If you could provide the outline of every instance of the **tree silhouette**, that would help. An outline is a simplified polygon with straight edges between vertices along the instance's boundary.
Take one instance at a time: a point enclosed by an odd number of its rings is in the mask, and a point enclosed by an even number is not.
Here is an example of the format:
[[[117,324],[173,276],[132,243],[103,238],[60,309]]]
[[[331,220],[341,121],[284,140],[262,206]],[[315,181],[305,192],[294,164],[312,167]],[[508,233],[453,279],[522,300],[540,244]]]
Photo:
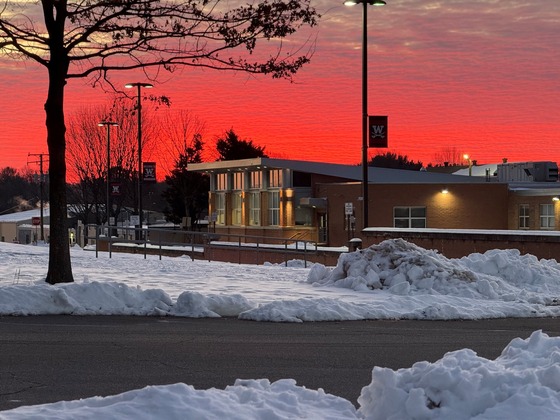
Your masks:
[[[241,140],[232,128],[225,133],[224,137],[217,140],[216,147],[219,156],[218,160],[222,161],[229,160],[233,160],[246,159],[260,157],[268,157],[264,152],[265,147],[254,145],[252,140]]]
[[[190,142],[185,141],[183,149],[176,160],[175,167],[169,176],[166,176],[166,183],[169,187],[162,193],[169,206],[165,213],[168,220],[174,223],[180,223],[183,217],[187,216],[191,218],[191,224],[190,228],[192,229],[196,220],[200,219],[201,215],[208,207],[209,178],[206,174],[188,171],[188,163],[202,163],[203,142],[200,134],[195,134]]]
[[[34,182],[34,174],[29,171],[19,171],[11,167],[5,167],[0,170],[0,214],[9,213],[19,211],[29,210],[37,207],[39,204],[38,190],[36,182]]]
[[[315,25],[319,16],[308,0],[268,0],[251,3],[228,9],[229,2],[218,0],[154,1],[150,0],[102,0],[98,1],[42,0],[38,2],[6,1],[0,12],[0,51],[13,59],[29,59],[45,67],[48,74],[48,87],[45,105],[48,152],[50,160],[50,178],[51,230],[48,272],[45,280],[49,283],[72,282],[73,278],[68,244],[66,179],[64,94],[68,79],[89,78],[94,85],[101,83],[113,86],[108,75],[114,71],[155,68],[172,71],[179,66],[190,66],[270,75],[275,78],[291,78],[310,58],[311,50],[282,51],[284,45],[281,41],[303,27]],[[268,56],[257,57],[256,48],[264,40],[275,50]]]
[[[383,154],[379,154],[373,157],[370,161],[369,166],[388,168],[395,169],[416,170],[420,170],[423,165],[420,161],[416,162],[409,160],[407,156],[398,155],[395,153],[388,152]]]
[[[107,221],[109,216],[117,216],[124,205],[133,206],[137,193],[133,182],[137,176],[137,123],[132,111],[123,100],[117,99],[111,104],[82,107],[70,114],[67,120],[66,145],[66,161],[71,174],[70,180],[76,184],[68,189],[70,210],[85,224],[90,223],[93,216],[97,225]],[[112,197],[112,205],[117,209],[108,215],[105,207],[107,174],[107,140],[106,127],[98,126],[101,121],[112,121],[119,124],[111,129],[110,151],[111,157],[111,181],[120,183],[120,193],[118,197]],[[143,120],[148,122],[142,138],[142,149],[149,152],[155,147],[154,116],[150,109],[143,111]]]

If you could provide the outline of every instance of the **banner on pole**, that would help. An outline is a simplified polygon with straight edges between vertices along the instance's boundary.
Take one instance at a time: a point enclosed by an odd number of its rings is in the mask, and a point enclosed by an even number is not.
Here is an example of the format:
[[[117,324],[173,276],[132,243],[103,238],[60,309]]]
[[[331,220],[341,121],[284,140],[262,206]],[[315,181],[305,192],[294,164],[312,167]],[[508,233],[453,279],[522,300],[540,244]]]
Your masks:
[[[146,182],[156,182],[156,163],[154,162],[144,162],[143,165],[143,181]]]
[[[111,196],[121,196],[122,192],[121,191],[121,186],[122,186],[121,182],[111,182],[110,187],[111,185],[110,191],[111,189]]]
[[[388,148],[388,116],[369,116],[369,148]]]

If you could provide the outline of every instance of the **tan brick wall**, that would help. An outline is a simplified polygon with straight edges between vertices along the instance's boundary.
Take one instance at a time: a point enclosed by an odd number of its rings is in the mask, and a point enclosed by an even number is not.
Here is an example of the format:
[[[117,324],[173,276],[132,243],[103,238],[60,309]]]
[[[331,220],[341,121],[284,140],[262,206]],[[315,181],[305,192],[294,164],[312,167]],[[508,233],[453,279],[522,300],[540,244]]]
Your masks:
[[[459,229],[507,229],[508,192],[507,185],[494,183],[482,184],[374,184],[369,187],[369,227],[393,227],[393,206],[426,206],[426,222],[428,228]],[[355,236],[359,236],[362,225],[362,202],[357,199],[362,195],[360,182],[351,184],[324,184],[317,187],[318,196],[328,196],[329,234],[330,245],[339,245],[346,244],[349,235],[345,228],[344,204],[351,201],[354,205],[356,220]],[[445,186],[450,193],[443,195],[441,191]]]
[[[552,196],[522,196],[511,192],[509,200],[508,213],[508,229],[519,229],[519,208],[521,204],[525,204],[529,205],[529,230],[541,230],[540,225],[540,204],[553,204],[555,211],[555,230],[560,230],[560,202],[556,201],[552,201]]]

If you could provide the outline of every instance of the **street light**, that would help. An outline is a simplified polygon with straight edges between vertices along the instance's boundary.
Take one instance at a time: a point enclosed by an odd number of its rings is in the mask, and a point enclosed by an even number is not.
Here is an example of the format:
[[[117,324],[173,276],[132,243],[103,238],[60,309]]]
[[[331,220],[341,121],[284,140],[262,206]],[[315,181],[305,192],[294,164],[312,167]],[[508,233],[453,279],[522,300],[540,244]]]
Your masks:
[[[469,155],[464,153],[463,158],[468,161],[469,176],[472,176],[472,165],[473,163]]]
[[[362,187],[363,209],[363,228],[367,227],[368,223],[369,204],[368,189],[368,102],[367,61],[367,5],[378,6],[386,5],[386,2],[382,0],[347,0],[343,3],[347,6],[353,6],[357,4],[363,4],[362,23],[363,30],[362,37]]]
[[[107,170],[106,193],[106,207],[107,217],[108,235],[110,238],[111,232],[109,228],[110,224],[110,210],[111,206],[110,199],[110,166],[111,168],[110,159],[110,126],[118,126],[118,123],[110,121],[103,121],[98,123],[98,126],[105,126],[107,135]]]
[[[143,82],[136,82],[132,83],[125,84],[125,88],[137,88],[137,122],[138,152],[138,190],[137,207],[139,218],[139,228],[142,229],[142,212],[143,214],[142,205],[142,131],[141,108],[142,108],[141,101],[141,88],[151,88],[154,86],[152,84]],[[137,236],[139,240],[141,237],[141,230],[139,230]]]

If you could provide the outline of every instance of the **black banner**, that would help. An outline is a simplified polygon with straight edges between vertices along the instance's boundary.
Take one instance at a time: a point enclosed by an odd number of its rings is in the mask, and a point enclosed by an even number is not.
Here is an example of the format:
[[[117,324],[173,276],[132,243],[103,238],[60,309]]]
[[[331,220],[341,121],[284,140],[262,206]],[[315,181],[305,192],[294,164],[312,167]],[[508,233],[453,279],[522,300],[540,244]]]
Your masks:
[[[388,116],[369,116],[369,148],[388,148]]]
[[[144,162],[143,165],[143,181],[146,182],[156,182],[156,163],[154,162]]]

